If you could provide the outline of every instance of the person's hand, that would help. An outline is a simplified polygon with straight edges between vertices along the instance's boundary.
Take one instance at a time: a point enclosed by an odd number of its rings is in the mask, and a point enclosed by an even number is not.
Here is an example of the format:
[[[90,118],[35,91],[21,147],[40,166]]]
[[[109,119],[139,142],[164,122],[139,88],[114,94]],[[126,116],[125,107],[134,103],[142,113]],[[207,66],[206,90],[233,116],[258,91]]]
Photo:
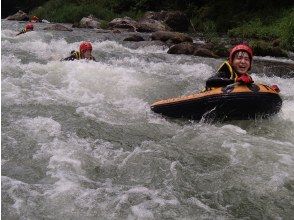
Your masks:
[[[241,75],[240,77],[238,77],[236,81],[244,84],[248,84],[253,83],[253,82],[252,78],[248,75],[246,74]]]

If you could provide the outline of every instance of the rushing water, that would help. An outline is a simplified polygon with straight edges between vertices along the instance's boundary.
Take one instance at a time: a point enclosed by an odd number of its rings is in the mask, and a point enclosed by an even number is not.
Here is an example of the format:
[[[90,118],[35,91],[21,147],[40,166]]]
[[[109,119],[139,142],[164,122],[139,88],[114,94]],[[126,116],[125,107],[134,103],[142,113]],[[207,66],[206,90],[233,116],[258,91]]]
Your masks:
[[[16,22],[2,20],[1,44],[2,132],[2,219],[289,219],[294,217],[294,78],[274,76],[269,76],[264,72],[253,72],[254,81],[269,84],[279,84],[283,105],[280,113],[268,119],[215,123],[168,119],[154,113],[150,110],[150,104],[159,99],[188,94],[202,89],[206,79],[212,75],[222,60],[181,55],[166,54],[168,48],[160,44],[142,43],[142,47],[134,48],[133,43],[122,42],[126,34],[98,33],[94,30],[76,29],[72,32],[51,32],[42,30],[45,24],[37,24],[35,31],[14,37],[24,24]],[[77,49],[81,40],[92,40],[94,49],[93,54],[99,62],[78,61],[60,62],[72,50]],[[294,64],[293,60],[286,60],[287,63]]]

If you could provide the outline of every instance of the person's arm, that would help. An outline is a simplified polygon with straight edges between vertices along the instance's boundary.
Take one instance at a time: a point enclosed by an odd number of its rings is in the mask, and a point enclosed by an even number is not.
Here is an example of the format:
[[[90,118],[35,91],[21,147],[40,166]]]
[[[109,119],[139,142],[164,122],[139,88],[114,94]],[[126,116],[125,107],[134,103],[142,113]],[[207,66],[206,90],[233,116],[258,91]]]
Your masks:
[[[216,74],[208,79],[206,82],[206,88],[213,87],[221,87],[226,86],[235,82],[235,80],[233,77],[233,71],[229,63],[228,62],[224,62],[218,70]]]
[[[232,84],[236,81],[232,79],[222,78],[220,78],[216,76],[212,76],[214,77],[210,77],[206,82],[206,87],[221,87],[226,86],[230,84]]]
[[[17,36],[21,34],[27,33],[25,32],[27,31],[23,30],[17,34],[15,35]]]
[[[76,59],[76,56],[75,51],[71,51],[71,55],[68,57],[61,59],[61,61],[72,61]]]

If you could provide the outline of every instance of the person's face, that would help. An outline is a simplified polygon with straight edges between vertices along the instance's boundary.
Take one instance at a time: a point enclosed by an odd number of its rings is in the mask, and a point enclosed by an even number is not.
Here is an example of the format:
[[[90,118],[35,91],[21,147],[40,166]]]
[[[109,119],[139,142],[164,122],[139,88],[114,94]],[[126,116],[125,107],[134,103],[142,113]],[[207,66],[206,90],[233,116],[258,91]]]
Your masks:
[[[250,62],[250,58],[247,52],[242,51],[238,51],[234,56],[233,63],[232,61],[232,66],[237,73],[239,74],[243,74],[247,73],[250,68],[251,63]]]
[[[90,59],[91,57],[91,52],[93,51],[89,50],[87,50],[83,53],[83,57],[87,59]]]

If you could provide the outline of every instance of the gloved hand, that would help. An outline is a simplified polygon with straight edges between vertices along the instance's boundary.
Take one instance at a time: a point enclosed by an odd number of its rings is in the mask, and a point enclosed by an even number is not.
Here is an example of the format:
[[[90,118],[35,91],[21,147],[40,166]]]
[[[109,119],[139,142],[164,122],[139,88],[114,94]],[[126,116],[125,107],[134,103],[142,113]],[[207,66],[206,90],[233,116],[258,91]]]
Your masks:
[[[237,78],[236,82],[239,82],[245,84],[249,84],[254,82],[250,76],[246,74],[245,74],[241,75],[241,76]]]

